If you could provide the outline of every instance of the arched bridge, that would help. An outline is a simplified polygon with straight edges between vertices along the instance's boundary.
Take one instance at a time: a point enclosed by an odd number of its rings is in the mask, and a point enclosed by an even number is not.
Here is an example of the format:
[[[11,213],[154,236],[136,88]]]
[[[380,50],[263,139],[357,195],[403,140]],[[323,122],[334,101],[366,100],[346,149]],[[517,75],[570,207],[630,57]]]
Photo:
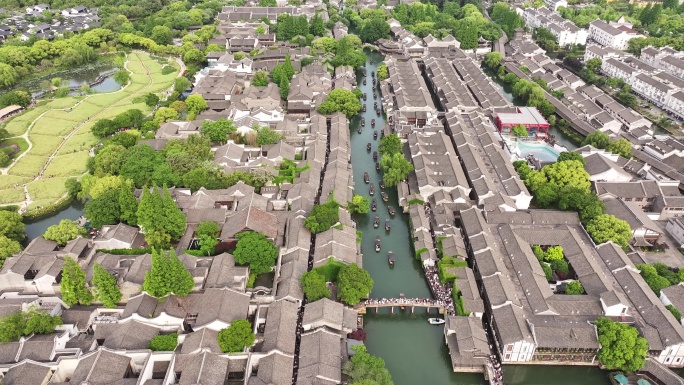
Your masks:
[[[438,314],[445,314],[445,308],[443,302],[431,299],[409,298],[401,298],[394,298],[372,299],[367,300],[358,304],[354,308],[361,314],[366,314],[368,308],[376,308],[375,312],[377,313],[377,309],[382,308],[390,308],[392,313],[394,313],[394,309],[398,307],[402,310],[410,309],[411,313],[415,313],[415,308],[425,308],[427,313],[430,313],[432,309],[437,309]]]

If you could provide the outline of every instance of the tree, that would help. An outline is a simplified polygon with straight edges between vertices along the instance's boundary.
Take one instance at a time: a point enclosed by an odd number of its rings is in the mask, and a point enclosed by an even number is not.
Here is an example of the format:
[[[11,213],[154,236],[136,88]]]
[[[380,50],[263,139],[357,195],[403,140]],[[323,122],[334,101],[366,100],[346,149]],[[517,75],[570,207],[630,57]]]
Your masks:
[[[265,29],[264,25],[260,24],[256,27],[255,32],[257,35],[261,35],[266,33],[266,29]]]
[[[359,113],[362,108],[362,104],[353,92],[349,90],[341,88],[339,88],[330,92],[323,103],[318,108],[319,112],[325,115],[331,114],[338,111],[344,113],[349,118]]]
[[[220,232],[220,228],[215,222],[211,221],[202,221],[198,226],[195,233],[199,240],[200,251],[209,255],[213,252],[215,247],[219,242],[217,238]]]
[[[30,310],[23,312],[19,310],[8,315],[0,319],[0,343],[7,343],[17,340],[23,336],[28,336],[32,334],[49,334],[53,332],[56,326],[62,325],[62,320],[60,316],[52,316],[46,312],[32,307]]]
[[[617,369],[630,372],[634,372],[642,368],[644,364],[648,349],[648,343],[646,339],[639,336],[637,329],[631,326],[602,317],[598,319],[595,323],[598,333],[598,339],[601,346],[597,356],[602,364],[610,370]]]
[[[7,237],[3,235],[0,235],[0,268],[3,265],[5,260],[9,257],[19,252],[23,249],[20,243]]]
[[[366,214],[370,212],[370,200],[366,197],[359,195],[355,194],[353,197],[351,202],[348,202],[347,208],[351,214],[357,213],[362,214]]]
[[[119,200],[120,216],[120,220],[132,226],[137,226],[137,216],[138,202],[134,195],[132,189],[125,185],[120,188]]]
[[[251,323],[247,320],[234,320],[228,328],[221,330],[218,334],[218,343],[223,353],[236,353],[241,352],[246,348],[252,346],[255,340],[255,336],[253,332]]]
[[[286,100],[287,100],[289,94],[290,86],[290,82],[287,78],[283,76],[278,83],[280,96],[281,96],[281,99]]]
[[[100,301],[107,308],[115,308],[122,297],[121,292],[117,284],[117,279],[112,275],[98,263],[96,262],[93,268],[93,277],[91,282],[93,286],[94,298]]]
[[[116,224],[119,220],[121,215],[119,199],[119,190],[113,189],[115,190],[110,190],[91,200],[85,205],[85,212],[86,216],[90,221],[92,227],[99,228],[104,225],[111,224]]]
[[[608,241],[612,241],[623,248],[627,247],[629,241],[632,237],[632,232],[630,226],[626,221],[619,219],[612,215],[606,214],[601,214],[589,222],[586,226],[587,231],[597,245]]]
[[[186,222],[186,217],[180,210],[171,196],[167,188],[163,188],[163,194],[158,188],[154,187],[152,189],[144,188],[138,208],[136,213],[139,225],[144,233],[149,244],[154,247],[159,246],[167,246],[164,244],[157,244],[149,242],[152,238],[155,241],[164,240],[165,236],[159,237],[164,234],[168,235],[170,239],[177,239],[181,237],[185,230]],[[148,234],[153,234],[149,240]]]
[[[569,295],[580,295],[585,294],[585,290],[582,285],[580,281],[574,280],[569,282],[568,282],[565,289],[565,293]]]
[[[251,82],[251,85],[256,87],[267,86],[269,82],[268,74],[266,71],[260,70],[254,74],[254,75]]]
[[[549,247],[544,255],[544,260],[548,262],[550,262],[556,260],[560,260],[564,259],[563,247],[559,246],[552,246],[554,247]]]
[[[381,81],[385,80],[389,78],[389,75],[386,63],[383,62],[378,68],[377,71],[377,76],[379,81]]]
[[[172,108],[168,107],[161,107],[154,113],[154,120],[158,123],[162,123],[178,119],[179,116],[177,111]],[[187,102],[186,105],[187,107]]]
[[[370,43],[374,43],[380,39],[385,39],[389,38],[390,34],[390,25],[382,18],[371,18],[363,23],[359,36],[363,42]]]
[[[266,126],[265,126],[258,129],[256,142],[260,146],[264,146],[268,145],[277,144],[283,137],[282,135]]]
[[[351,306],[356,305],[362,298],[366,298],[371,292],[373,285],[373,281],[368,272],[361,268],[356,264],[352,263],[341,268],[338,275],[338,283],[339,291],[338,296],[341,301]]]
[[[677,321],[677,322],[681,322],[681,320],[682,316],[680,311],[672,305],[665,305],[666,309],[670,311]]]
[[[144,97],[145,104],[149,107],[153,107],[157,105],[158,104],[160,99],[159,98],[156,94],[152,93],[147,93]]]
[[[380,164],[383,170],[383,180],[386,186],[390,187],[394,187],[400,182],[406,179],[409,173],[414,169],[412,163],[405,159],[404,155],[401,153],[396,153],[392,155],[386,154],[382,156]]]
[[[235,261],[240,264],[249,264],[250,272],[257,276],[269,272],[275,264],[278,254],[278,250],[266,236],[257,232],[244,232],[235,236],[238,240],[234,253]]]
[[[122,69],[114,73],[113,78],[119,85],[124,86],[129,83],[130,76],[129,72],[126,70]]]
[[[390,372],[386,369],[384,360],[382,358],[370,355],[367,351],[365,345],[361,344],[351,348],[355,352],[344,365],[342,371],[346,375],[351,379],[350,384],[357,385],[393,385],[392,378]]]
[[[666,278],[659,275],[657,269],[651,265],[645,264],[639,264],[635,266],[640,270],[640,274],[644,279],[644,280],[653,291],[656,295],[660,295],[661,290],[671,285],[670,281]]]
[[[326,32],[325,22],[323,20],[317,13],[311,20],[311,22],[309,28],[310,33],[315,36],[324,36]]]
[[[57,242],[59,246],[65,246],[67,242],[76,238],[80,234],[81,230],[76,221],[66,219],[62,219],[58,224],[50,226],[48,228],[43,236],[46,240],[49,240]]]
[[[560,162],[570,160],[574,160],[582,162],[583,165],[585,165],[585,161],[583,156],[580,154],[575,152],[567,151],[562,151],[557,159],[557,162]]]
[[[153,249],[152,256],[152,267],[147,272],[144,279],[142,290],[155,297],[163,297],[170,294],[183,297],[188,295],[194,287],[194,279],[186,269],[172,248],[169,252]]]
[[[176,101],[172,102],[169,106],[171,108],[175,110],[180,114],[182,112],[187,110],[187,106],[185,102],[176,100],[178,101]]]
[[[529,134],[527,128],[523,125],[517,125],[512,128],[511,133],[516,136],[521,137],[527,137]]]
[[[598,149],[607,149],[610,142],[610,139],[608,135],[598,130],[596,130],[587,136],[582,143],[582,146],[590,145]]]
[[[588,70],[593,72],[594,73],[598,73],[602,65],[602,60],[599,58],[593,58],[586,61],[585,66]]]
[[[62,299],[66,305],[71,306],[77,304],[86,305],[90,305],[93,299],[93,295],[87,287],[86,284],[86,277],[84,272],[78,264],[78,263],[68,256],[64,257],[64,264],[62,267],[62,278],[60,286],[61,295]]]
[[[189,113],[191,114],[196,115],[203,111],[207,109],[208,107],[207,103],[203,96],[199,94],[192,94],[186,98],[185,102]]]
[[[564,259],[558,259],[556,260],[552,260],[550,263],[551,269],[564,275],[569,273],[569,266],[566,260]]]
[[[391,134],[385,136],[381,139],[379,143],[378,150],[379,154],[382,155],[387,154],[392,155],[396,153],[401,153],[402,149],[402,144],[397,134]]]
[[[327,284],[324,276],[315,270],[310,271],[302,274],[300,280],[301,286],[307,298],[308,302],[313,302],[323,298],[330,298],[331,293],[327,286]]]
[[[173,31],[169,27],[162,25],[158,25],[153,27],[152,32],[150,38],[160,45],[167,45],[172,43],[173,35]]]
[[[547,179],[549,183],[561,188],[565,186],[572,186],[588,190],[590,186],[589,175],[584,169],[582,162],[575,160],[566,160],[568,161],[557,162],[543,167],[542,172]]]
[[[23,241],[26,237],[25,226],[22,220],[22,216],[16,212],[9,211],[5,210],[0,210],[0,236],[4,236],[8,238],[19,242]]]
[[[495,70],[499,67],[502,60],[502,54],[498,52],[491,52],[486,54],[484,58],[484,62],[490,69]]]
[[[0,63],[0,87],[4,88],[8,88],[14,85],[19,80],[19,76],[15,68],[8,64],[4,63]]]
[[[632,144],[628,140],[624,138],[619,138],[621,139],[615,140],[610,142],[607,148],[608,151],[615,154],[618,154],[623,157],[628,159],[631,158],[631,154]]]
[[[173,334],[159,335],[153,337],[149,344],[147,348],[153,351],[174,351],[178,344],[178,337],[177,333],[171,333]]]
[[[339,204],[334,199],[330,198],[326,203],[317,205],[314,206],[304,223],[308,230],[314,233],[319,233],[329,229],[339,221]]]
[[[221,143],[225,143],[228,139],[230,134],[234,133],[237,129],[234,125],[232,120],[222,118],[215,121],[206,120],[201,124],[200,128],[200,132],[203,136],[207,138],[212,142]]]

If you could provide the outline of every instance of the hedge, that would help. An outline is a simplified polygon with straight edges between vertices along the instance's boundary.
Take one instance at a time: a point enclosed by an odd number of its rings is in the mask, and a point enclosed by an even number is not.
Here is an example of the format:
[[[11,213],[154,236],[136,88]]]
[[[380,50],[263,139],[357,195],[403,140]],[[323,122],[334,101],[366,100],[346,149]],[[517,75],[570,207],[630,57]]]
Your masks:
[[[47,217],[51,216],[67,208],[73,201],[75,197],[68,195],[56,202],[50,205],[46,206],[36,209],[28,211],[22,214],[23,219],[26,223],[26,221],[33,221]]]
[[[0,210],[4,211],[17,212],[20,208],[20,206],[16,205],[9,205],[5,206],[0,206]]]
[[[454,284],[453,287],[452,292],[452,296],[454,303],[454,305],[457,315],[462,316],[469,316],[470,312],[466,311],[465,306],[464,308],[463,298],[462,298],[460,289]]]
[[[135,248],[127,249],[99,249],[96,251],[116,255],[136,255],[151,254],[153,249],[149,248]]]
[[[421,260],[421,257],[422,253],[427,252],[428,252],[428,249],[426,248],[422,248],[416,251],[416,258],[417,260]]]
[[[447,269],[453,267],[467,267],[467,262],[463,261],[459,261],[451,257],[445,257],[440,259],[437,263],[438,269],[438,274],[440,279],[443,284],[447,282],[452,281],[458,277],[452,274],[447,272]]]

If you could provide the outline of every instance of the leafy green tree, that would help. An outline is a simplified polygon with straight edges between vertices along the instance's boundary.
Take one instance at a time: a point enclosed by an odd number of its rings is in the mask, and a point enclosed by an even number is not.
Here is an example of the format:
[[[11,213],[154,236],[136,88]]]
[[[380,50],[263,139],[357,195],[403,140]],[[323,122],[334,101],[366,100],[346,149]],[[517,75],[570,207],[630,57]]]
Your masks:
[[[657,262],[652,264],[652,265],[656,270],[659,275],[667,279],[673,285],[677,284],[681,282],[677,273],[676,273],[668,266],[661,262]]]
[[[155,187],[151,189],[145,187],[136,213],[139,225],[143,231],[149,244],[154,247],[163,245],[151,243],[148,234],[154,234],[153,237],[157,241],[166,237],[156,238],[159,236],[166,233],[170,239],[177,239],[181,237],[185,230],[186,222],[186,218],[173,200],[167,188],[163,188],[163,193],[160,193],[159,189]]]
[[[383,155],[380,163],[383,170],[383,180],[386,186],[390,187],[394,187],[400,182],[406,179],[408,175],[414,168],[412,163],[405,159],[404,155],[401,153],[396,153],[392,155]]]
[[[108,224],[115,224],[119,221],[121,214],[119,199],[120,194],[118,189],[114,189],[105,192],[96,198],[93,199],[86,203],[85,208],[86,217],[90,220],[92,228],[99,228]]]
[[[68,219],[62,219],[58,224],[50,226],[48,228],[43,236],[45,239],[57,242],[59,246],[65,246],[67,242],[76,238],[80,234],[81,230],[76,222]]]
[[[20,243],[15,240],[10,239],[3,235],[0,235],[0,266],[1,268],[5,260],[9,257],[19,252],[23,249]]]
[[[371,292],[373,285],[373,281],[368,272],[361,268],[357,265],[352,263],[341,268],[338,275],[339,299],[343,302],[351,306],[356,305],[362,298],[366,298]]]
[[[651,265],[645,264],[639,264],[635,266],[640,270],[640,274],[644,279],[644,280],[653,291],[656,295],[660,295],[661,290],[671,285],[671,283],[668,279],[664,277],[659,275],[657,269]]]
[[[585,294],[585,290],[582,285],[580,281],[574,280],[567,283],[565,290],[566,294],[571,295],[580,295]]]
[[[145,104],[149,107],[153,107],[157,105],[158,104],[160,99],[159,98],[156,94],[152,93],[147,93],[144,97]]]
[[[330,198],[326,203],[317,205],[314,206],[309,215],[305,221],[305,227],[313,233],[319,233],[329,229],[339,221],[339,204],[334,199]]]
[[[549,183],[561,188],[565,186],[572,186],[589,190],[590,185],[589,174],[584,169],[582,162],[574,160],[567,160],[569,161],[556,162],[546,166],[541,170],[548,180]]]
[[[362,104],[352,91],[343,88],[339,88],[330,92],[323,103],[318,107],[318,111],[322,114],[327,115],[336,112],[342,112],[349,118],[359,113],[362,108]]]
[[[389,78],[389,74],[388,72],[387,65],[384,63],[383,63],[378,67],[377,72],[377,76],[379,81],[381,81],[385,80]]]
[[[353,197],[351,202],[348,202],[347,208],[352,215],[353,213],[366,214],[370,212],[370,201],[367,197],[355,194]]]
[[[374,43],[380,39],[388,39],[390,36],[390,25],[382,18],[372,18],[364,22],[360,32],[359,36],[363,42],[370,43]]]
[[[19,241],[19,242],[23,241],[26,237],[25,225],[22,221],[22,216],[16,212],[9,211],[5,210],[0,210],[0,236],[4,236],[12,240]]]
[[[122,69],[114,73],[113,78],[119,85],[124,86],[129,83],[130,77],[130,73],[126,70]]]
[[[532,250],[535,256],[539,261],[543,261],[545,258],[545,254],[542,248],[538,245],[533,245],[532,248]]]
[[[355,353],[344,365],[342,371],[346,375],[351,379],[350,384],[359,385],[393,385],[392,378],[390,372],[386,369],[384,360],[382,358],[370,355],[367,351],[365,345],[361,344],[351,348]]]
[[[91,128],[91,132],[96,136],[102,138],[113,134],[120,128],[115,125],[113,121],[108,119],[101,119],[96,122]]]
[[[218,343],[223,353],[236,353],[241,352],[245,349],[253,345],[255,340],[255,336],[253,332],[251,323],[247,320],[234,320],[228,328],[222,329],[218,334]]]
[[[585,66],[588,70],[594,72],[594,73],[598,73],[602,65],[602,60],[599,58],[593,58],[586,61]]]
[[[4,63],[0,63],[0,87],[4,88],[8,88],[16,84],[19,79],[19,76],[16,70],[11,65]]]
[[[72,306],[76,304],[86,305],[90,305],[93,299],[93,295],[87,287],[86,284],[86,277],[84,272],[75,260],[68,256],[64,258],[64,264],[62,268],[62,278],[60,286],[61,295],[62,299],[67,306]]]
[[[378,152],[382,155],[387,154],[392,155],[396,153],[402,153],[402,144],[397,134],[391,134],[385,136],[380,140],[378,148]]]
[[[639,336],[637,329],[629,325],[613,321],[607,318],[603,317],[598,319],[595,323],[598,333],[598,339],[601,346],[597,356],[602,364],[609,370],[613,370],[617,369],[630,372],[634,372],[642,368],[644,364],[648,349],[648,343],[646,339]]]
[[[213,252],[215,247],[219,242],[217,238],[220,232],[220,228],[215,222],[211,221],[202,221],[198,226],[195,233],[199,240],[200,251],[209,255]]]
[[[526,137],[528,136],[528,132],[526,127],[523,125],[517,125],[512,128],[511,133],[516,136],[521,137]]]
[[[18,340],[21,336],[28,336],[32,334],[49,334],[53,332],[56,326],[62,325],[62,320],[60,316],[52,316],[47,312],[34,308],[24,312],[20,311],[14,312],[0,319],[0,343],[6,343]]]
[[[584,157],[580,154],[575,152],[568,151],[564,151],[562,152],[561,152],[557,160],[557,162],[565,161],[570,160],[574,160],[582,162],[583,165],[585,165],[585,161]]]
[[[254,74],[254,75],[251,82],[251,85],[256,87],[267,86],[269,82],[268,74],[266,71],[260,70]]]
[[[555,206],[559,198],[559,192],[558,188],[554,185],[550,183],[544,183],[535,190],[534,191],[534,198],[536,205],[540,208],[550,208]]]
[[[167,45],[172,43],[173,35],[173,31],[169,27],[161,25],[156,25],[152,30],[150,38],[160,45]]]
[[[608,214],[601,214],[589,222],[586,226],[587,231],[597,245],[608,241],[612,241],[623,248],[627,247],[629,241],[632,237],[632,232],[629,224],[625,221]]]
[[[615,154],[618,154],[623,157],[629,159],[633,156],[631,154],[632,144],[626,138],[621,138],[617,140],[611,141],[607,148],[608,151]]]
[[[313,302],[323,298],[330,298],[331,293],[327,286],[327,284],[324,276],[315,270],[303,273],[300,278],[301,287],[305,294],[308,301]]]
[[[131,189],[127,186],[122,186],[120,189],[119,200],[120,216],[120,220],[132,226],[137,226],[137,216],[138,202]]]
[[[244,232],[235,236],[238,240],[234,253],[235,261],[240,264],[249,264],[250,272],[258,276],[259,275],[269,272],[275,265],[278,255],[278,250],[266,236],[257,232]]]
[[[93,268],[93,277],[91,282],[93,286],[94,298],[100,301],[107,308],[115,308],[122,297],[121,292],[117,284],[117,279],[112,275],[98,263],[96,262]]]
[[[266,30],[264,26],[260,24],[256,27],[255,32],[256,34],[261,35],[266,33]]]
[[[208,107],[206,100],[199,94],[192,94],[186,98],[185,102],[189,113],[195,115],[199,114],[201,112],[207,109]]]
[[[325,23],[321,17],[317,14],[311,19],[311,22],[309,27],[309,31],[312,35],[317,36],[324,36],[327,30],[325,26]]]
[[[550,263],[551,269],[554,271],[559,272],[565,275],[569,273],[569,266],[566,260],[565,259],[561,259],[559,260],[552,260]]]
[[[564,259],[563,247],[559,246],[552,246],[554,247],[549,247],[544,255],[544,260],[548,262],[550,262],[556,260]]]
[[[146,272],[142,290],[155,297],[163,297],[170,294],[183,297],[188,295],[194,287],[194,280],[173,250],[168,252],[162,251],[158,251],[155,249],[152,253],[152,268]]]
[[[490,69],[495,70],[499,67],[503,57],[501,53],[497,52],[491,52],[486,54],[484,58],[484,62]],[[497,5],[499,4],[498,2]]]
[[[277,144],[283,137],[282,135],[266,126],[265,126],[258,129],[256,142],[260,146],[264,146],[268,145]]]
[[[178,337],[177,333],[163,335],[161,334],[152,338],[147,348],[153,351],[174,351],[178,344]]]
[[[154,121],[159,122],[157,123],[162,123],[178,119],[179,116],[177,111],[172,108],[168,107],[161,107],[155,112],[154,117]],[[186,105],[187,107],[187,102]]]
[[[599,149],[607,149],[610,143],[610,137],[606,134],[598,130],[596,130],[588,135],[582,142],[582,146],[589,145]]]
[[[201,134],[212,142],[220,143],[224,143],[228,141],[230,134],[234,133],[237,129],[234,125],[232,120],[222,118],[215,121],[206,120],[201,124],[200,129]]]
[[[551,281],[553,277],[553,271],[550,266],[546,263],[542,262],[540,262],[543,272],[544,270],[545,277],[547,281]]]

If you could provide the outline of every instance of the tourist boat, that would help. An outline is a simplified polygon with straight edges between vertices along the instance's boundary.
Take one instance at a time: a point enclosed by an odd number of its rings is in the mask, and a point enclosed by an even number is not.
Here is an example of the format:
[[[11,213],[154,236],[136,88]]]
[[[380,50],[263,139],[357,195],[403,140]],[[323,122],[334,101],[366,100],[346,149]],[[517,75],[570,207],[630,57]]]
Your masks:
[[[364,112],[368,111],[367,110],[367,108],[365,104],[364,103],[362,110]]]
[[[391,268],[392,266],[393,268],[395,261],[394,255],[392,251],[389,251],[388,254],[388,262]]]
[[[373,159],[377,161],[378,157],[378,155],[376,151],[374,151],[373,154]]]
[[[366,79],[363,79],[363,85],[366,85]]]
[[[376,236],[375,241],[375,251],[378,252],[381,250],[381,243],[380,236]]]
[[[366,100],[367,99],[367,95],[365,92],[363,95],[363,100]]]
[[[390,223],[390,219],[386,219],[385,224],[385,229],[388,233],[389,232],[391,227]]]
[[[372,211],[376,211],[377,209],[377,201],[376,199],[372,199],[371,209]]]
[[[381,108],[377,108],[376,110],[375,108],[375,111],[377,115],[381,115],[382,110]]]
[[[374,127],[376,122],[375,123],[375,119],[371,119],[371,126]]]
[[[365,118],[362,118],[361,121],[361,126],[364,127],[365,125]]]
[[[379,184],[379,185],[381,189],[385,189],[385,187],[384,180],[381,180]]]
[[[429,324],[434,325],[440,325],[445,323],[445,320],[441,318],[429,318],[428,320]]]
[[[371,149],[371,143],[367,143],[367,151],[369,151],[370,153]]]
[[[378,163],[376,163],[376,167],[375,165],[376,171],[380,171],[380,164]]]
[[[388,206],[388,211],[391,216],[394,216],[396,213],[395,208],[392,206]]]
[[[378,228],[380,224],[380,220],[379,216],[375,216],[373,226],[375,227],[373,228]]]
[[[362,132],[362,130],[360,126],[357,130],[357,131],[360,135]]]
[[[371,76],[374,77],[375,76],[375,72],[373,71],[371,71]]]
[[[376,131],[374,131],[373,136],[374,139],[377,139],[378,135],[378,132]]]
[[[370,182],[369,193],[371,196],[374,195],[374,187],[373,183],[371,183]]]
[[[377,102],[374,102],[374,108],[377,108],[378,106]]]
[[[377,97],[377,93],[375,91],[373,94],[374,99],[378,98]]]
[[[384,192],[381,192],[382,201],[387,202],[388,202],[389,198],[388,194]]]
[[[369,176],[368,172],[364,172],[364,181],[367,185],[369,182]]]

